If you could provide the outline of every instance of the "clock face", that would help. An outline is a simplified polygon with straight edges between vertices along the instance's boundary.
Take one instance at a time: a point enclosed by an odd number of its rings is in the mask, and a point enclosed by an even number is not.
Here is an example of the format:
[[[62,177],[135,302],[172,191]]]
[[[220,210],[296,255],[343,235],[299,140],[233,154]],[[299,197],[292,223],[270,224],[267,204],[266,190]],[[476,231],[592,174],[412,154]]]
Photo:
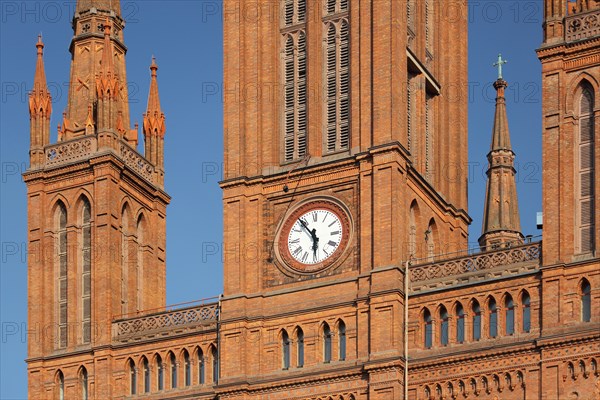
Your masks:
[[[326,200],[315,200],[305,203],[291,212],[285,220],[279,233],[278,244],[278,253],[282,261],[297,272],[310,273],[326,268],[331,265],[341,256],[348,244],[351,229],[348,213],[339,205],[332,201]]]
[[[343,237],[343,227],[339,217],[332,211],[325,209],[314,209],[299,216],[292,226],[288,236],[287,244],[289,253],[297,261],[303,264],[317,264],[323,262],[333,255],[339,246]]]

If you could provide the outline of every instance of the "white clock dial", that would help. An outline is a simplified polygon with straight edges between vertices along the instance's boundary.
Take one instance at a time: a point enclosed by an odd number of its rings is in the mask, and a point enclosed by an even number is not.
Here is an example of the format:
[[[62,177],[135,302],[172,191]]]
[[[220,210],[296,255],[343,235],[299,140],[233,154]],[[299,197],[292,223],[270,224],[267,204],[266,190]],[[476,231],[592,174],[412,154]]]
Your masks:
[[[289,233],[287,244],[290,255],[297,261],[303,264],[318,264],[328,259],[336,251],[342,240],[344,234],[341,220],[336,214],[329,210],[321,209],[314,209],[303,214],[295,221]]]

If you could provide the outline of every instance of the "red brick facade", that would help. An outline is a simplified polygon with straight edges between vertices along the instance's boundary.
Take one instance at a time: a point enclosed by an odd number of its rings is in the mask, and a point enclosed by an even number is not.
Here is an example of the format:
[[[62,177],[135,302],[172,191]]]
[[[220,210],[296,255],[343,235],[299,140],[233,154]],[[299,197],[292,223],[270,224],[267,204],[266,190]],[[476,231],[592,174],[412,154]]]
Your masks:
[[[586,200],[568,189],[591,168],[575,171],[573,128],[582,120],[595,122],[592,133],[599,131],[599,31],[578,26],[566,31],[569,22],[582,16],[600,17],[600,10],[584,1],[572,16],[554,10],[555,1],[546,1],[545,42],[538,51],[544,70],[544,243],[524,243],[453,258],[439,256],[467,248],[467,125],[467,1],[448,1],[462,19],[448,18],[437,1],[402,1],[286,0],[260,3],[272,18],[238,18],[253,1],[224,0],[225,93],[239,93],[246,88],[260,88],[254,102],[235,95],[225,97],[225,178],[221,183],[224,205],[224,294],[217,300],[165,311],[165,217],[170,197],[163,191],[163,136],[168,135],[158,98],[157,65],[152,62],[148,110],[144,118],[145,156],[135,151],[126,102],[117,94],[126,83],[119,1],[78,1],[73,48],[72,87],[89,74],[96,77],[88,92],[72,90],[59,143],[49,144],[49,97],[43,72],[42,43],[38,44],[38,66],[31,101],[31,168],[24,175],[28,190],[29,224],[29,326],[52,327],[28,346],[29,397],[33,399],[87,398],[302,399],[591,399],[600,396],[600,289],[599,234],[588,252],[577,252],[587,228],[563,212]],[[320,202],[341,215],[343,231],[337,255],[303,269],[281,254],[289,221]],[[592,88],[592,116],[572,106],[582,97],[581,79]],[[91,229],[91,289],[85,285],[86,262],[86,228]],[[596,138],[592,170],[594,198],[598,198],[599,142]],[[315,232],[305,229],[315,251],[327,251]],[[86,316],[92,319],[91,339],[86,341],[83,327]],[[90,27],[100,20],[109,27],[90,32]],[[87,60],[90,47],[103,61]],[[598,213],[592,210],[592,229],[598,226]]]

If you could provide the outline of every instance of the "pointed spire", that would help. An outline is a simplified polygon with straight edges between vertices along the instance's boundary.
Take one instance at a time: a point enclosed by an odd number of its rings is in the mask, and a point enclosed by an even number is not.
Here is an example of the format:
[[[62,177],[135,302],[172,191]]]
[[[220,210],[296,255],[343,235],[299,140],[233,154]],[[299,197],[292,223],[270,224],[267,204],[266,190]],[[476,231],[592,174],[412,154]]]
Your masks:
[[[151,163],[155,165],[158,175],[158,180],[159,184],[163,184],[164,169],[164,151],[163,147],[164,141],[164,137],[166,130],[165,121],[165,117],[161,110],[157,78],[157,73],[158,67],[153,56],[150,68],[151,74],[151,78],[147,110],[144,115],[143,124],[143,131],[145,142],[145,156]]]
[[[152,62],[150,67],[151,73],[151,79],[147,111],[150,114],[161,114],[161,110],[159,94],[158,90],[157,75],[158,66],[157,66],[155,57],[153,55]]]
[[[111,24],[107,17],[107,19],[103,27],[104,35],[104,43],[102,56],[101,63],[101,71],[106,74],[114,74],[114,65],[112,45],[111,38]]]
[[[520,230],[520,220],[516,187],[514,162],[515,154],[512,150],[510,138],[504,93],[508,83],[500,78],[494,82],[494,87],[497,91],[495,115],[493,128],[491,149],[487,156],[489,164],[487,174],[488,178],[486,190],[486,199],[482,232],[479,242],[480,246],[485,250],[500,246],[513,246],[522,242],[523,236]]]
[[[49,117],[51,110],[51,96],[47,86],[47,83],[43,58],[43,52],[44,46],[41,34],[39,34],[37,44],[36,42],[37,54],[36,69],[34,79],[33,91],[30,94],[30,114],[33,116],[41,112]]]
[[[50,142],[50,120],[52,109],[52,100],[51,95],[48,89],[43,58],[43,52],[44,46],[41,33],[36,44],[37,52],[36,70],[35,71],[33,89],[29,95],[30,127],[30,161],[32,168],[42,165],[44,161],[44,147]]]

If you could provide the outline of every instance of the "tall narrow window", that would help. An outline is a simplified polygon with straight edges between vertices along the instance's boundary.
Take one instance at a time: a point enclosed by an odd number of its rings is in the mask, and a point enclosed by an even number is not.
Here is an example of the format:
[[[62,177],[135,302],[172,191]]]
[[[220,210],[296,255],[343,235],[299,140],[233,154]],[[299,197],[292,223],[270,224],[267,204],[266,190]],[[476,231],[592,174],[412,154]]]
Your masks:
[[[130,394],[133,395],[137,394],[137,369],[134,362],[130,359],[128,363],[130,379]]]
[[[417,229],[416,224],[416,220],[417,206],[416,201],[414,201],[410,208],[409,221],[409,239],[408,254],[410,258],[416,257],[417,244],[416,243],[417,239],[416,236]]]
[[[289,337],[286,331],[284,329],[281,334],[282,356],[282,368],[285,369],[289,369],[290,365],[290,342]]]
[[[85,367],[81,367],[79,376],[80,384],[81,396],[82,400],[88,400],[89,396],[88,391],[88,375],[87,371]]]
[[[328,0],[324,17],[325,30],[325,54],[326,66],[324,79],[326,88],[326,152],[333,152],[348,149],[350,144],[349,120],[350,116],[350,99],[349,95],[350,89],[349,73],[350,63],[350,53],[349,42],[350,28],[348,18],[348,2],[341,0]]]
[[[58,400],[64,400],[65,396],[64,376],[62,372],[62,371],[59,370],[57,374],[56,381],[58,389]]]
[[[190,386],[191,384],[191,366],[189,354],[185,349],[183,353],[184,367],[184,385],[186,386]]]
[[[142,362],[144,378],[144,393],[149,393],[150,391],[150,369],[148,359],[144,357]]]
[[[522,306],[522,328],[523,332],[530,332],[531,326],[531,313],[530,302],[531,302],[529,294],[527,292],[523,292],[521,300]]]
[[[515,309],[513,300],[511,296],[507,295],[504,306],[505,306],[505,334],[510,335],[514,334],[514,324],[515,320],[514,315]]]
[[[88,200],[84,199],[83,204],[82,227],[82,270],[81,283],[82,287],[81,298],[82,320],[82,339],[83,343],[90,343],[91,339],[91,207]]]
[[[346,326],[344,322],[340,320],[338,326],[338,344],[339,360],[342,361],[346,359]]]
[[[204,356],[202,351],[199,347],[197,352],[198,362],[198,381],[200,385],[205,384],[205,363]]]
[[[463,306],[459,303],[456,308],[456,342],[459,343],[463,343],[465,339],[465,315],[464,311]]]
[[[432,347],[433,337],[433,326],[431,314],[426,308],[423,315],[424,331],[424,344],[425,348],[430,348]]]
[[[449,315],[445,307],[443,305],[440,309],[440,344],[444,346],[449,344]]]
[[[143,286],[144,278],[143,280],[144,272],[143,266],[145,233],[144,229],[145,223],[143,215],[140,215],[137,224],[137,245],[136,280],[136,289],[137,311],[143,310]]]
[[[218,352],[216,348],[214,347],[213,346],[211,351],[212,363],[213,383],[218,383],[219,371],[219,365]]]
[[[59,203],[57,209],[57,256],[58,261],[57,288],[58,307],[57,312],[58,340],[59,348],[65,348],[67,345],[68,328],[67,330],[68,319],[67,315],[68,283],[68,255],[67,230],[66,226],[67,222],[67,213],[64,204]]]
[[[434,261],[435,253],[436,231],[436,227],[435,222],[432,218],[425,234],[425,238],[427,247],[427,255],[429,263]]]
[[[433,177],[434,159],[434,121],[433,117],[434,111],[434,97],[428,93],[426,94],[425,113],[425,178],[430,181]]]
[[[476,341],[480,339],[481,337],[481,309],[479,303],[475,300],[473,303],[472,308],[473,322],[472,320],[473,334],[473,340]]]
[[[415,121],[416,102],[417,94],[416,81],[417,83],[416,75],[410,71],[407,71],[406,98],[407,108],[406,112],[407,124],[407,149],[412,158],[413,164],[417,165],[419,160],[418,153],[417,138],[417,134],[414,123]]]
[[[126,204],[122,209],[121,220],[121,272],[120,276],[121,296],[121,313],[124,315],[128,313],[128,305],[129,265],[130,261],[129,258],[130,254],[129,247],[129,235],[130,213]]]
[[[307,137],[307,104],[306,81],[307,74],[306,51],[305,19],[306,13],[306,0],[284,0],[284,14],[282,28],[284,50],[283,59],[284,102],[283,131],[283,162],[291,161],[302,158],[306,155]]]
[[[297,352],[297,366],[299,367],[303,367],[304,363],[304,334],[301,328],[297,328],[296,334]]]
[[[489,321],[489,337],[494,339],[497,335],[498,331],[498,321],[497,308],[495,300],[492,296],[488,301]]]
[[[332,337],[331,330],[328,324],[326,322],[323,326],[323,359],[325,363],[329,363],[331,361],[332,353]]]
[[[579,200],[577,205],[578,213],[577,223],[578,249],[580,253],[585,253],[592,252],[595,248],[595,196],[594,177],[595,164],[594,159],[595,133],[594,128],[595,124],[594,117],[594,97],[592,88],[586,87],[583,91],[580,102],[579,134],[577,142],[578,162],[576,169],[578,172]]]
[[[427,56],[428,61],[431,59],[434,53],[434,42],[435,38],[434,34],[435,22],[434,10],[435,0],[425,0],[425,36]]]
[[[177,388],[178,384],[178,383],[177,362],[174,353],[171,353],[169,359],[171,374],[171,388]]]
[[[164,368],[163,364],[162,359],[160,355],[156,355],[156,362],[157,382],[157,386],[159,391],[163,390],[164,388]]]
[[[591,286],[588,281],[584,279],[581,285],[581,320],[584,322],[590,322],[591,318]]]

